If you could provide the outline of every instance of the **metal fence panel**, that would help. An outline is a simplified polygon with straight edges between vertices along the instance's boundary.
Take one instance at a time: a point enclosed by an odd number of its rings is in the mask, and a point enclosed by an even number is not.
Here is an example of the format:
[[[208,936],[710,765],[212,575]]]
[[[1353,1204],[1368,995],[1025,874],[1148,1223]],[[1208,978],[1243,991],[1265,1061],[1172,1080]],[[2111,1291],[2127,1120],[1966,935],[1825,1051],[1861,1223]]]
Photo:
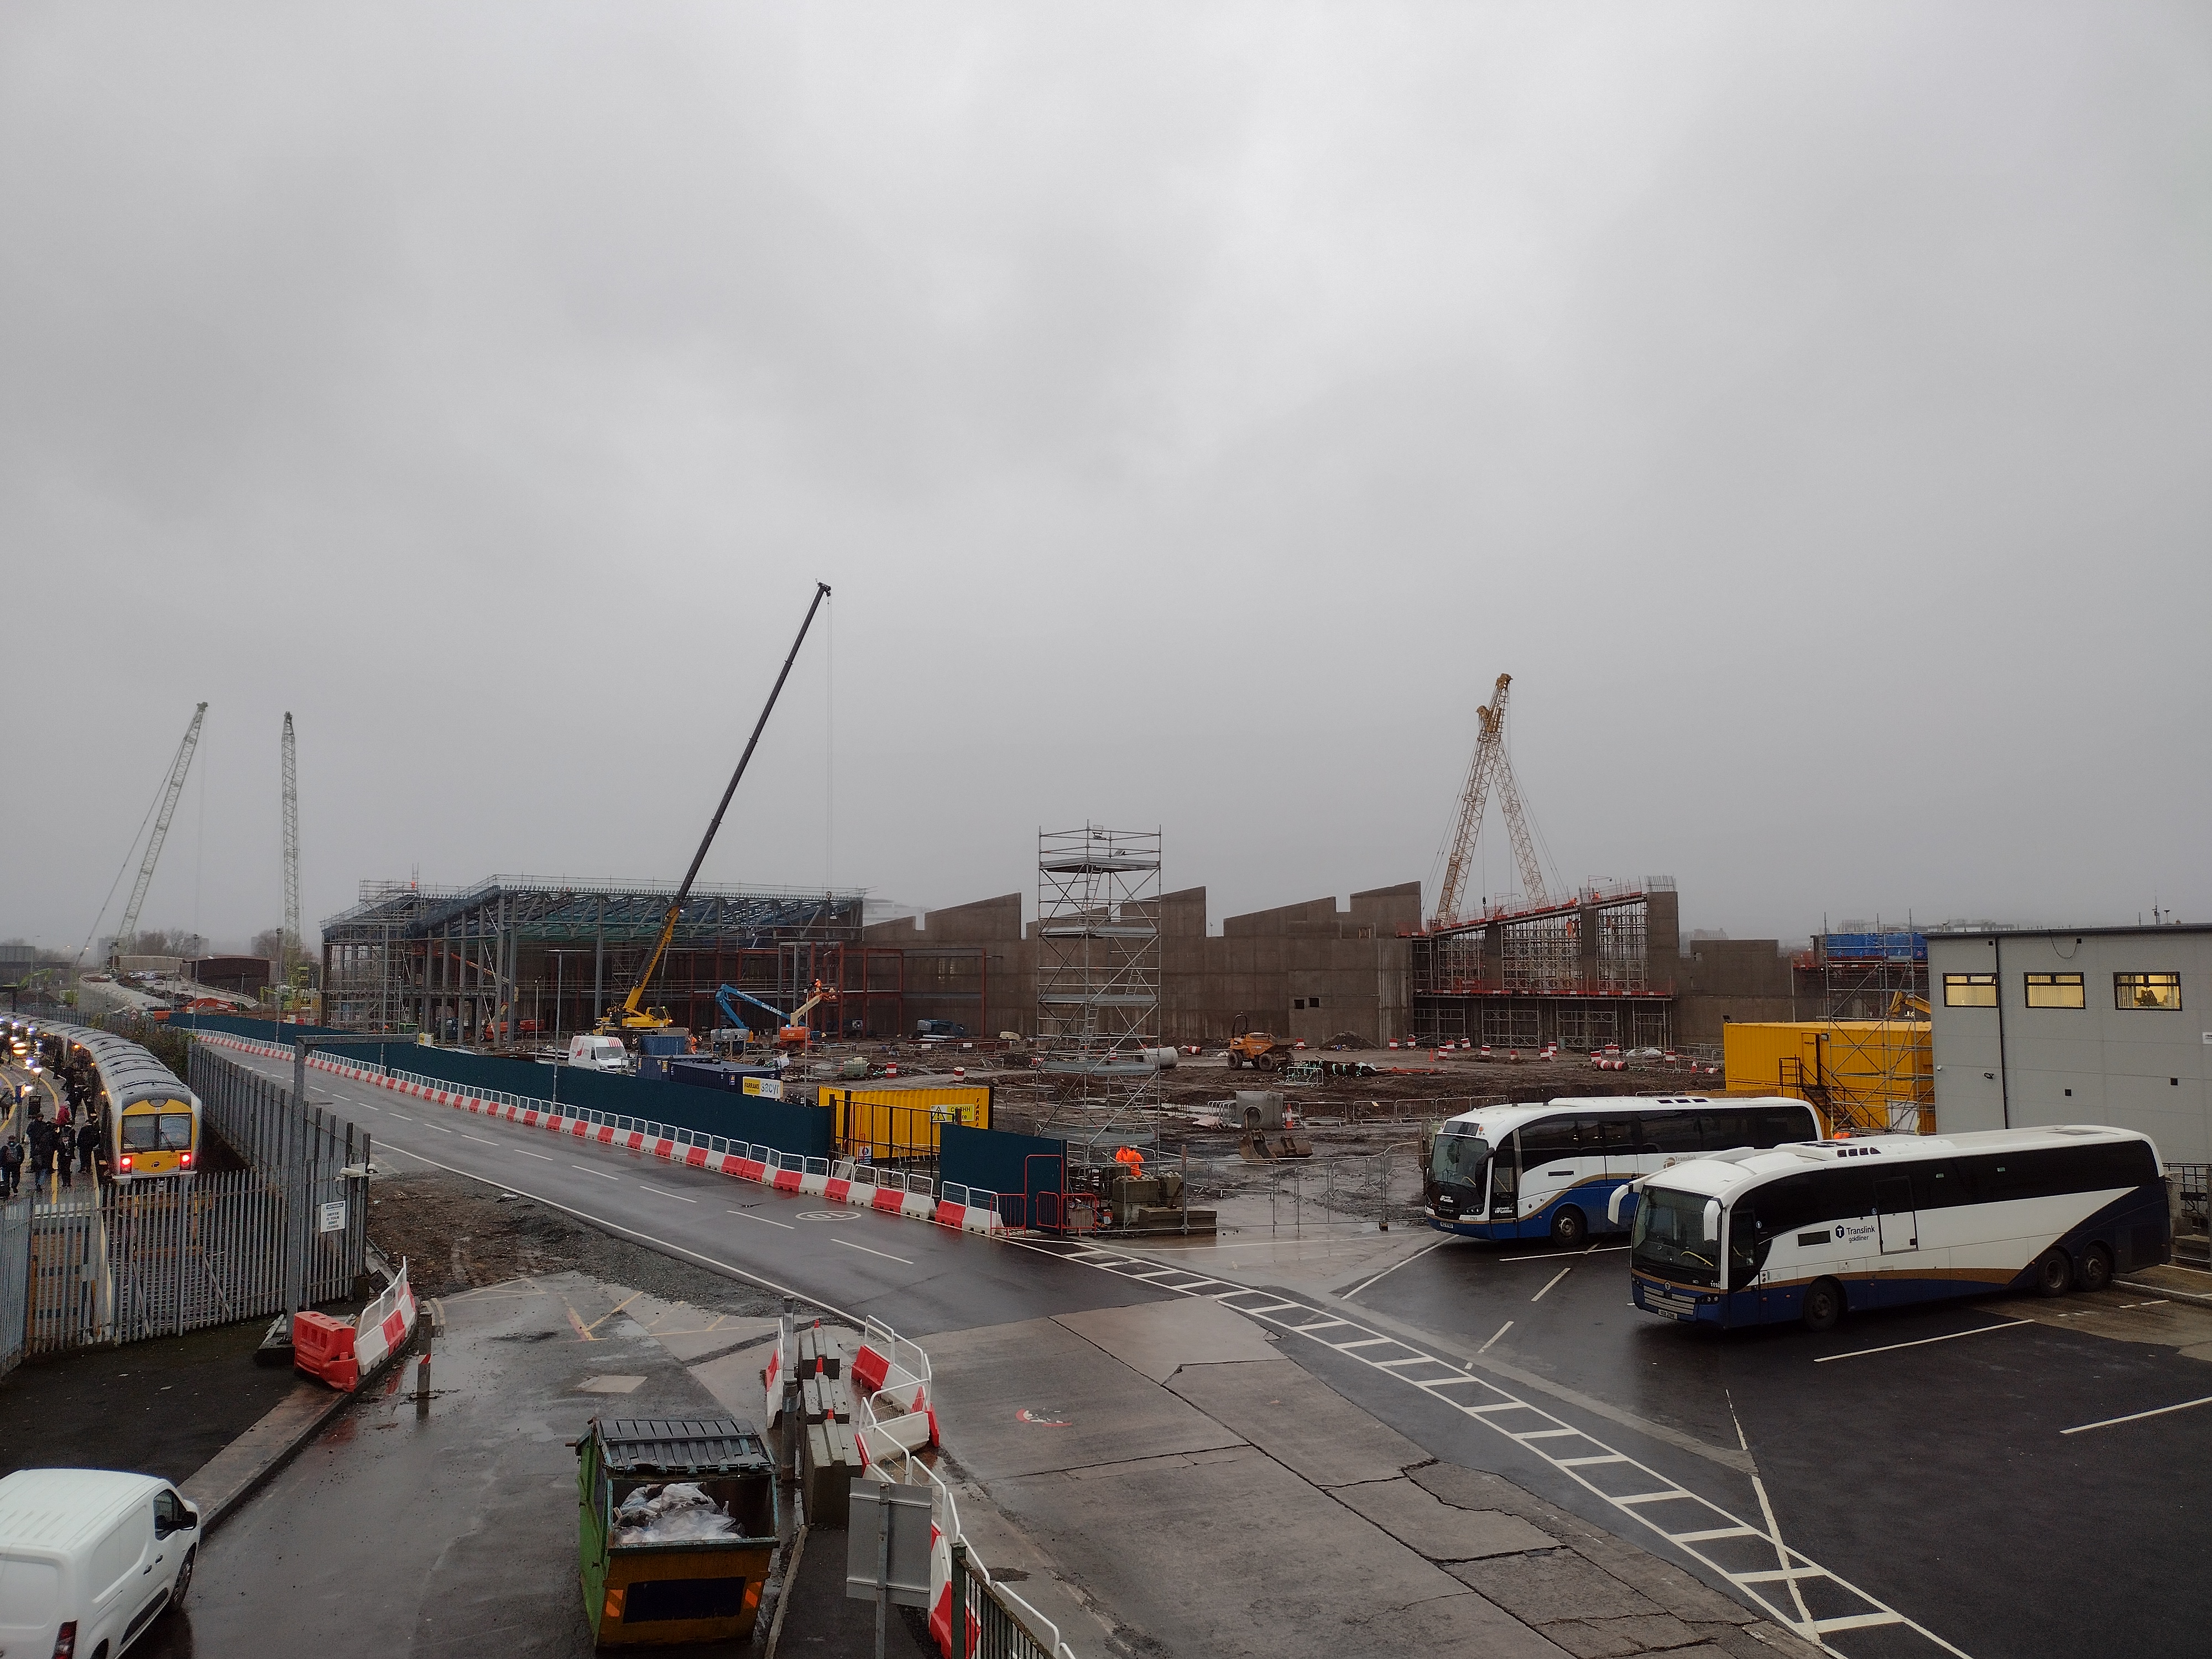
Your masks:
[[[0,1206],[0,1376],[21,1363],[25,1351],[27,1301],[29,1286],[31,1232],[30,1205],[23,1200]]]

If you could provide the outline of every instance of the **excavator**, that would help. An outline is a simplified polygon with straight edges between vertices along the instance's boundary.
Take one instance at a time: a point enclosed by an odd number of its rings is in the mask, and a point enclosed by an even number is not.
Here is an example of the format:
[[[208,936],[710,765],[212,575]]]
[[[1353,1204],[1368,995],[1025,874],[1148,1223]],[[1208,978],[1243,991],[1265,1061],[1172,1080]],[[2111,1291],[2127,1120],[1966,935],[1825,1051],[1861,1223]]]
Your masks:
[[[607,1011],[595,1027],[601,1035],[662,1030],[674,1024],[664,1006],[647,1006],[644,1000],[653,974],[671,944],[686,901],[822,601],[832,593],[829,584],[818,582],[813,599],[729,782],[678,890],[669,906],[655,942],[622,1004]]]
[[[1900,990],[1893,994],[1886,1015],[1888,1019],[1897,1019],[1909,1012],[1919,1020],[1927,1021],[1932,1018],[1929,1004],[1925,1000]]]

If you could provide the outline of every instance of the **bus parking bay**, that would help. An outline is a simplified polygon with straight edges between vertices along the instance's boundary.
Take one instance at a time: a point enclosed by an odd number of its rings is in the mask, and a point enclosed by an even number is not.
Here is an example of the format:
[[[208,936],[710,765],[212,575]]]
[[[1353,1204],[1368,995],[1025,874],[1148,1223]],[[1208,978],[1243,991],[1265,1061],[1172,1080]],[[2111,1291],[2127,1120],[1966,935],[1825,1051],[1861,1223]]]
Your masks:
[[[1881,1598],[1939,1642],[1892,1626],[1828,1634],[1830,1645],[1853,1656],[1950,1650],[1982,1659],[2113,1650],[2178,1656],[2204,1651],[2201,1597],[2190,1589],[2212,1542],[2212,1511],[2202,1472],[2212,1464],[2212,1275],[2163,1268],[2154,1284],[2046,1298],[2002,1296],[1851,1316],[1824,1335],[1785,1324],[1727,1333],[1665,1323],[1629,1305],[1628,1249],[1616,1238],[1567,1254],[1540,1243],[1502,1245],[1451,1237],[1358,1291],[1344,1311],[1485,1375],[1692,1490],[1757,1522],[1766,1509],[1787,1547]],[[1637,1518],[1616,1513],[1612,1528],[1632,1536]]]

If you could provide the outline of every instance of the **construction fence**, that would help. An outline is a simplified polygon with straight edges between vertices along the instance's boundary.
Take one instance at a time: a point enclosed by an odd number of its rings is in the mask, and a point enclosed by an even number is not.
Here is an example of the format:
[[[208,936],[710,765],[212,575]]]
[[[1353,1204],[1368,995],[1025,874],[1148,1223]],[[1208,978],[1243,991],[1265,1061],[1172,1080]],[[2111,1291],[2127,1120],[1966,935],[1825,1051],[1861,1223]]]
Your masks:
[[[0,1373],[29,1355],[163,1336],[350,1297],[366,1266],[368,1137],[323,1110],[295,1106],[288,1092],[194,1042],[185,1067],[203,1107],[203,1132],[217,1134],[249,1167],[124,1185],[88,1183],[56,1192],[27,1180],[21,1196],[0,1206]]]

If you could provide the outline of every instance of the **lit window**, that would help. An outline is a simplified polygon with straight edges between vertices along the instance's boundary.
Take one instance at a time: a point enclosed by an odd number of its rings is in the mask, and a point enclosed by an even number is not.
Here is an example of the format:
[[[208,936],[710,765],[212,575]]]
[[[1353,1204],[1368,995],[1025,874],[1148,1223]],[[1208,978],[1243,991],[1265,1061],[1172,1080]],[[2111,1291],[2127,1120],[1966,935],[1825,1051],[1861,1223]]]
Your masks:
[[[1947,1006],[1996,1007],[1997,1000],[1996,975],[1992,973],[1947,974],[1943,975],[1944,1002]]]
[[[2081,974],[2045,974],[2029,973],[2025,975],[2025,1001],[2027,1007],[2080,1009],[2085,1007],[2084,979]]]
[[[2114,976],[2117,1008],[2124,1010],[2179,1010],[2182,1007],[2179,973],[2118,973]]]

